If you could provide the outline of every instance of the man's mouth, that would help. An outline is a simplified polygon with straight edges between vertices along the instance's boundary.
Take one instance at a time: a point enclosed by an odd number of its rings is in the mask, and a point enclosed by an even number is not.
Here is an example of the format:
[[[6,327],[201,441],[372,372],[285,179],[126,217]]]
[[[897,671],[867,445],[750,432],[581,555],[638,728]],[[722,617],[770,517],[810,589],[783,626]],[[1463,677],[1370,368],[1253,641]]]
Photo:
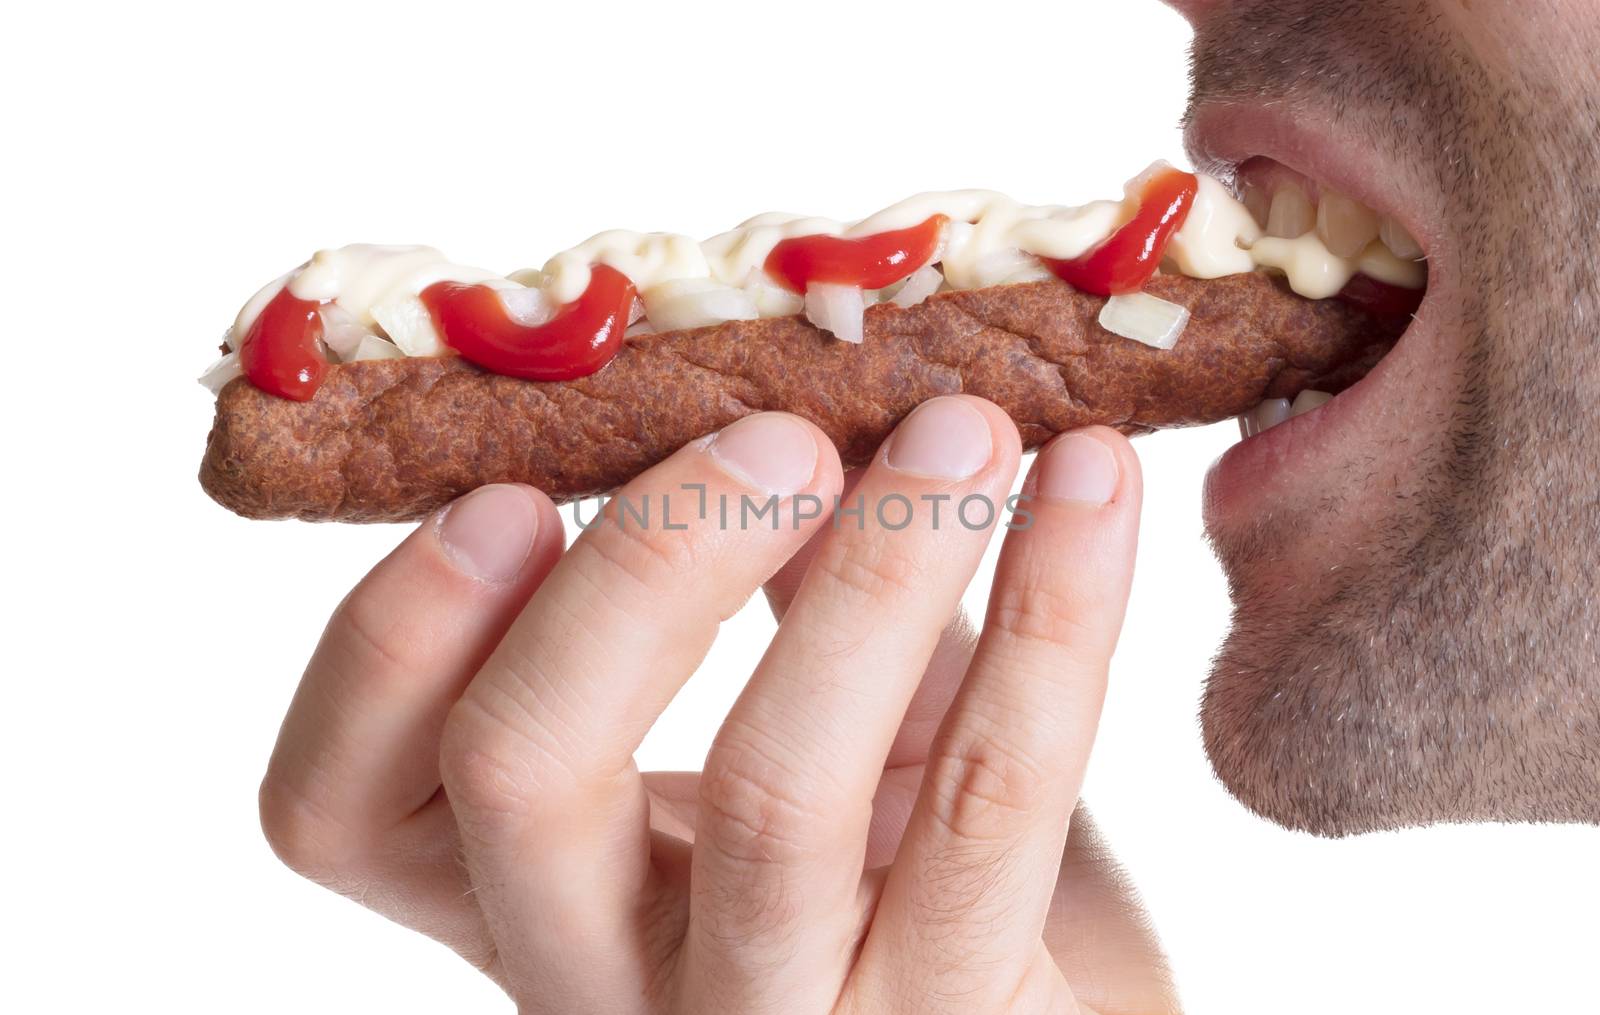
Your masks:
[[[1290,258],[1297,243],[1318,244],[1342,258],[1358,258],[1377,243],[1399,263],[1419,266],[1418,274],[1425,279],[1426,251],[1397,216],[1381,213],[1305,174],[1265,156],[1255,156],[1234,168],[1228,179],[1234,191],[1265,232],[1267,242],[1292,241],[1278,244]],[[1292,398],[1269,398],[1238,420],[1242,439],[1248,440],[1330,403],[1336,395],[1326,391],[1304,390]],[[1395,287],[1383,280],[1365,277],[1352,282],[1346,293],[1363,292],[1380,312],[1409,315],[1422,300],[1423,291]],[[1370,290],[1375,288],[1384,295],[1373,301]]]
[[[1383,443],[1382,425],[1394,426],[1410,384],[1438,348],[1438,337],[1430,324],[1438,296],[1440,274],[1429,202],[1410,191],[1365,139],[1340,137],[1335,124],[1276,107],[1232,105],[1203,106],[1192,115],[1187,140],[1196,168],[1229,182],[1268,236],[1289,252],[1296,244],[1316,242],[1345,258],[1380,247],[1406,265],[1417,264],[1427,292],[1388,306],[1390,312],[1416,313],[1394,348],[1367,375],[1342,392],[1305,391],[1264,402],[1239,418],[1241,441],[1220,458],[1207,477],[1205,504],[1208,525],[1256,515],[1287,499],[1312,492],[1338,460]],[[1348,292],[1366,284],[1359,275]]]

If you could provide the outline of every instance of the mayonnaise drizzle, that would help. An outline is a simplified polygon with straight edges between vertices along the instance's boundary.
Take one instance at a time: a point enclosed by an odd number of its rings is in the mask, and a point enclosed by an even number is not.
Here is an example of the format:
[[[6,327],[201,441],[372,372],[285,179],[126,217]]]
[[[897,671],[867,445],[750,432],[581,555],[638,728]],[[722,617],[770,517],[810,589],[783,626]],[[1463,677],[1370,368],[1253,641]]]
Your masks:
[[[1139,201],[1132,187],[1122,201],[1100,201],[1077,207],[1023,204],[992,190],[963,190],[918,194],[855,223],[779,213],[763,214],[704,242],[679,234],[607,230],[550,259],[542,269],[514,272],[510,277],[450,262],[433,247],[356,244],[319,252],[300,270],[263,288],[241,310],[228,340],[234,348],[269,299],[286,283],[300,299],[332,300],[362,325],[384,333],[409,355],[433,355],[445,352],[417,295],[439,280],[488,285],[496,289],[540,288],[552,308],[577,299],[588,286],[591,264],[605,263],[625,273],[651,305],[653,293],[704,293],[707,306],[755,306],[760,314],[795,313],[793,299],[778,299],[762,268],[773,248],[786,238],[811,235],[863,236],[914,226],[939,213],[952,220],[939,261],[948,287],[966,290],[1041,275],[1037,257],[1074,258],[1094,247],[1134,215]],[[1313,300],[1334,296],[1358,272],[1403,288],[1421,288],[1427,276],[1422,263],[1400,260],[1377,240],[1357,258],[1342,258],[1328,251],[1314,231],[1291,241],[1267,236],[1242,204],[1217,181],[1203,175],[1186,223],[1171,239],[1163,269],[1198,278],[1214,278],[1266,268],[1284,273],[1292,290]],[[746,291],[750,300],[729,298],[722,287]],[[700,280],[693,288],[663,285]]]

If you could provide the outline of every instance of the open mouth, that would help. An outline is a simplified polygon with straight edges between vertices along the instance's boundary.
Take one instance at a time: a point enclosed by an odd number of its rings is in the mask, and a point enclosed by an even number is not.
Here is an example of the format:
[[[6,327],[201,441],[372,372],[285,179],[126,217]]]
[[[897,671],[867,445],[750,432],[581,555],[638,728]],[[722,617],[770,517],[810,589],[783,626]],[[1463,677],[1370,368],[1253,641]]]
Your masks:
[[[1353,277],[1343,290],[1343,297],[1384,315],[1413,315],[1423,301],[1427,279],[1426,250],[1397,217],[1385,214],[1309,176],[1265,156],[1255,156],[1234,168],[1228,181],[1266,234],[1265,244],[1274,244],[1287,264],[1304,248],[1318,244],[1339,257],[1364,261],[1364,272]],[[1238,420],[1242,439],[1248,440],[1321,408],[1335,398],[1333,393],[1306,389],[1292,398],[1269,398]]]
[[[1196,167],[1228,183],[1286,259],[1298,249],[1321,247],[1344,258],[1360,258],[1363,269],[1343,287],[1342,296],[1381,313],[1410,316],[1411,322],[1392,349],[1363,377],[1341,392],[1301,391],[1292,397],[1268,399],[1239,418],[1241,441],[1218,460],[1207,477],[1205,505],[1208,524],[1255,513],[1284,496],[1312,489],[1339,457],[1347,457],[1367,441],[1382,441],[1381,427],[1405,397],[1406,378],[1416,378],[1438,345],[1430,310],[1441,280],[1426,200],[1419,200],[1370,144],[1338,136],[1337,126],[1303,114],[1291,118],[1276,108],[1215,105],[1194,112],[1187,138]]]

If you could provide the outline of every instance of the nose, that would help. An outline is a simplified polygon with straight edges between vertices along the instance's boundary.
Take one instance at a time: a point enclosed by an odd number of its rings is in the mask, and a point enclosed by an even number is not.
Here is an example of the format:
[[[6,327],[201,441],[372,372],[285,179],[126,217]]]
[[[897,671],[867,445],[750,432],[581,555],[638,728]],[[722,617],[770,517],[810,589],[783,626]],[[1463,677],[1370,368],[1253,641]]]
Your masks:
[[[1224,4],[1228,0],[1164,0],[1168,5],[1176,10],[1192,23],[1196,24],[1210,13]]]

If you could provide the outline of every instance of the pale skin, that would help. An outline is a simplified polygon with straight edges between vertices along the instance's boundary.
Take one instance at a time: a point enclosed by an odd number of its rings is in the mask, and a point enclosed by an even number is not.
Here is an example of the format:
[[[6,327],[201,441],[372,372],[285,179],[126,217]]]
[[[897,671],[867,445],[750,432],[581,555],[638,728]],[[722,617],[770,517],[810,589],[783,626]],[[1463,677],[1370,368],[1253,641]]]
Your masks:
[[[809,423],[776,413],[751,418],[680,452],[621,491],[639,501],[670,495],[687,528],[601,523],[564,550],[556,507],[532,488],[494,487],[475,492],[419,527],[337,609],[296,694],[262,788],[263,824],[276,851],[293,868],[449,945],[503,986],[524,1012],[1174,1011],[1163,961],[1132,896],[1077,803],[1131,579],[1141,491],[1138,461],[1125,438],[1102,428],[1060,437],[1029,472],[1028,528],[1008,532],[982,626],[958,613],[959,600],[996,529],[952,524],[953,506],[974,493],[1002,506],[1021,462],[1016,428],[995,405],[961,395],[925,404],[849,484],[867,502],[950,494],[938,528],[924,509],[902,530],[822,519],[743,527],[694,518],[701,483],[708,498],[816,495],[828,503],[847,484],[832,445]],[[762,588],[781,623],[698,773],[639,773],[631,759],[640,741],[707,651],[719,624]]]
[[[289,866],[449,945],[500,983],[526,1012],[1176,1011],[1162,959],[1132,897],[1076,803],[1131,575],[1139,499],[1138,462],[1121,437],[1099,430],[1061,438],[1032,465],[1033,483],[1076,495],[1037,498],[1031,529],[1009,534],[981,630],[954,610],[991,532],[945,526],[833,531],[824,517],[791,529],[590,530],[563,554],[556,509],[534,490],[491,487],[419,527],[340,607],[307,670],[261,790],[265,831]],[[1232,498],[1209,497],[1208,531],[1234,586],[1236,617],[1207,693],[1202,722],[1218,776],[1247,806],[1282,824],[1331,835],[1451,820],[1600,821],[1593,762],[1600,720],[1593,571],[1597,298],[1593,265],[1600,6],[1575,0],[1180,0],[1197,33],[1191,147],[1227,158],[1298,155],[1217,141],[1218,123],[1281,118],[1362,158],[1430,242],[1430,298],[1374,411]],[[762,586],[782,623],[700,773],[637,773],[631,755],[727,616]],[[891,464],[902,430],[859,482],[866,496],[1003,493],[1019,466],[1015,429],[991,405],[961,400],[983,423],[982,453],[956,478]],[[727,467],[738,446],[769,463],[784,457],[745,433],[685,450],[629,486],[634,497],[703,482],[712,494],[746,490],[754,472]],[[790,468],[779,486],[829,499],[845,483],[832,448],[808,425],[789,420]],[[1110,457],[1113,480],[1094,484],[1084,440]]]

